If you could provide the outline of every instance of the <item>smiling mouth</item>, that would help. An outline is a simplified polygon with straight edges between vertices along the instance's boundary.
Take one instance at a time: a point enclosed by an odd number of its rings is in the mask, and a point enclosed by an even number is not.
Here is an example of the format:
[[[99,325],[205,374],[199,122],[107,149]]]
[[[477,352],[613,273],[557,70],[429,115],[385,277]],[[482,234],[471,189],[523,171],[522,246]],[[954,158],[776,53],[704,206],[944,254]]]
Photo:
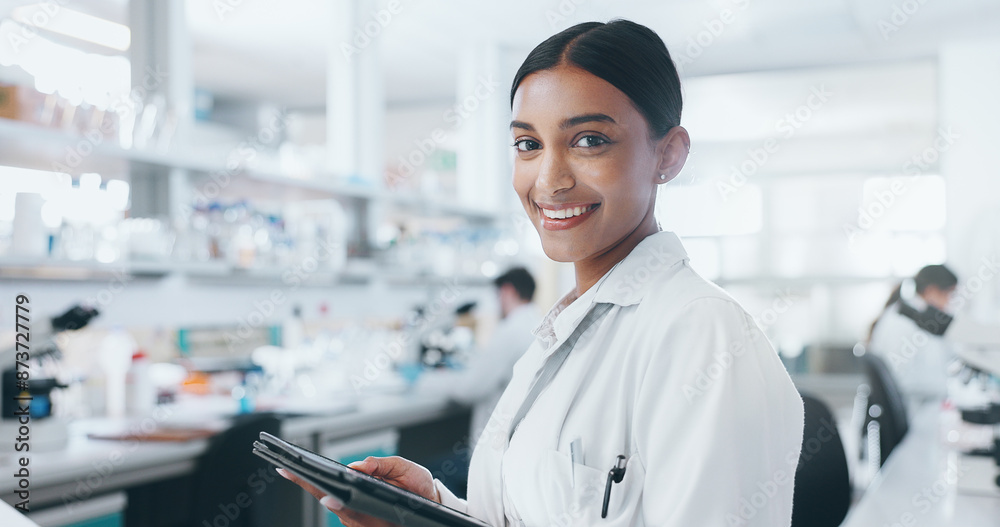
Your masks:
[[[560,231],[574,228],[588,220],[593,213],[600,208],[601,203],[582,204],[578,205],[574,204],[566,204],[556,209],[543,207],[535,203],[542,212],[540,226],[548,231]]]
[[[598,203],[587,205],[555,210],[543,208],[540,207],[542,212],[545,217],[551,220],[563,220],[577,217],[597,209],[601,205]]]

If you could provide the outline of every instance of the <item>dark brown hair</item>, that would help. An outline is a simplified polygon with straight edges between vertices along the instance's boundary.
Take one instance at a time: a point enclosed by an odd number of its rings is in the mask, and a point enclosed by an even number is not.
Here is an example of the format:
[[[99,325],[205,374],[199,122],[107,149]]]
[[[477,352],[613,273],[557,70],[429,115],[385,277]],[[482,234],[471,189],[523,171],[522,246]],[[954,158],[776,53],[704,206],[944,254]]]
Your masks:
[[[533,73],[554,68],[562,64],[569,64],[582,69],[610,83],[627,96],[648,122],[654,139],[662,137],[672,128],[680,124],[682,101],[680,82],[675,66],[664,43],[657,34],[645,26],[627,20],[617,19],[607,23],[589,22],[575,25],[547,39],[531,51],[515,75],[510,92],[511,105],[517,89],[525,77]]]

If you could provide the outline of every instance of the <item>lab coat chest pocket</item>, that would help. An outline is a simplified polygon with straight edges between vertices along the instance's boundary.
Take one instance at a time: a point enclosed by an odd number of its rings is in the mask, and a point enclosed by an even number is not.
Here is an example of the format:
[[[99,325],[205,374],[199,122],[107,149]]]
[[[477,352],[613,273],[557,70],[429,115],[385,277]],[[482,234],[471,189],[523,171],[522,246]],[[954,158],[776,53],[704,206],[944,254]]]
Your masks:
[[[611,464],[609,459],[608,471],[577,463],[572,463],[567,453],[553,450],[547,452],[542,461],[542,479],[540,486],[540,502],[546,509],[545,525],[568,526],[595,525],[602,526],[630,526],[641,525],[641,505],[644,471],[636,455],[628,459],[625,476],[621,482],[612,485],[607,518],[601,518],[605,487]]]

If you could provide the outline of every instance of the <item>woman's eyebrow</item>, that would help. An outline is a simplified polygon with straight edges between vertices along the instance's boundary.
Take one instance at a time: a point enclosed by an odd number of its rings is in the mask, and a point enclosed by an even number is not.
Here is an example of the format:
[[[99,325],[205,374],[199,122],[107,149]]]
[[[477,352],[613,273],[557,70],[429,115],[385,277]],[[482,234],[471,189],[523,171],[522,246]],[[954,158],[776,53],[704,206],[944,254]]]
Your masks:
[[[617,124],[615,120],[607,114],[599,113],[594,113],[590,114],[586,114],[565,119],[560,124],[560,129],[565,130],[577,125],[589,122],[608,122],[613,124]],[[535,131],[534,127],[530,124],[522,121],[513,120],[510,125],[511,129],[517,128],[529,131]]]
[[[592,122],[608,122],[613,124],[617,124],[615,120],[608,115],[601,113],[592,113],[573,117],[563,120],[560,124],[560,128],[564,130],[583,123]]]
[[[525,122],[515,120],[510,123],[510,129],[518,128],[533,132],[535,130],[533,126]]]

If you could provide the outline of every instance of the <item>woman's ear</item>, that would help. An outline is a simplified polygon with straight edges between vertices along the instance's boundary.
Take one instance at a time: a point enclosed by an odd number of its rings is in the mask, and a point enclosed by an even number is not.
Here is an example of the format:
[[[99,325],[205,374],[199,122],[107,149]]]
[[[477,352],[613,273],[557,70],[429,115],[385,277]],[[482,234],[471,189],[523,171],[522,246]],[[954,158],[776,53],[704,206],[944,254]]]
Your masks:
[[[680,126],[674,126],[657,142],[658,169],[656,183],[665,183],[677,176],[685,164],[690,148],[690,140],[687,130]]]

